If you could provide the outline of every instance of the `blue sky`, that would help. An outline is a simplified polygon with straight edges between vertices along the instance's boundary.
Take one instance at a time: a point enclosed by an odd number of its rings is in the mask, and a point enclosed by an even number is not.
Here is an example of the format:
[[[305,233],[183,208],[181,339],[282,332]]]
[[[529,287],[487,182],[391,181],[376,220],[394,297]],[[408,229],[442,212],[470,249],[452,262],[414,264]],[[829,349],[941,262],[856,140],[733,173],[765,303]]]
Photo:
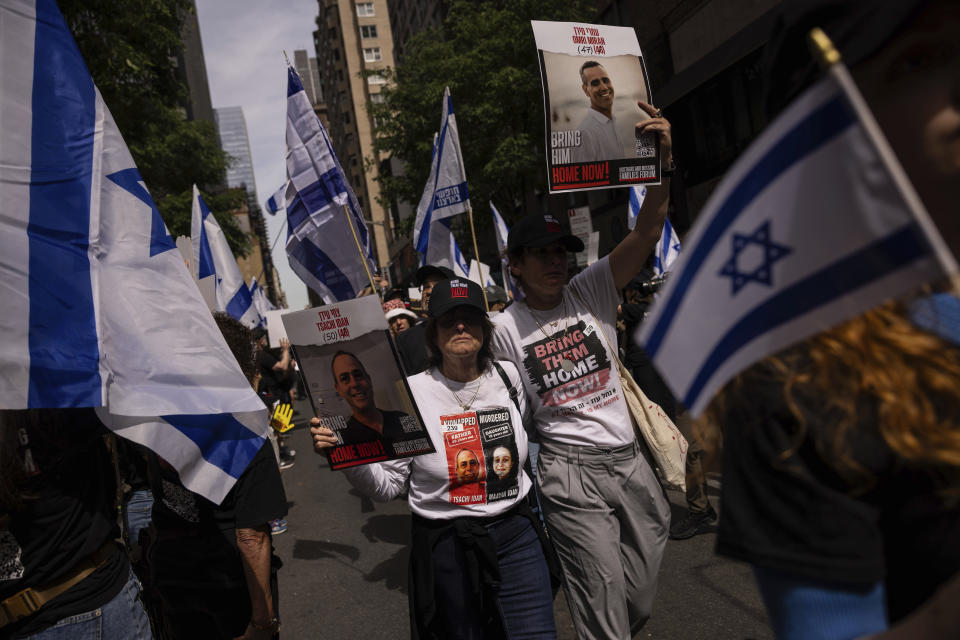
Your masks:
[[[196,0],[197,10],[213,108],[239,106],[243,108],[251,147],[258,198],[262,204],[285,180],[286,64],[284,58],[285,49],[292,62],[294,49],[306,49],[314,56],[312,34],[318,12],[317,0],[287,0],[275,3],[261,0]],[[285,234],[274,247],[273,256],[290,309],[304,309],[308,304],[305,286],[288,266],[284,249]],[[284,230],[284,223],[280,218],[267,215],[268,234],[271,242]]]

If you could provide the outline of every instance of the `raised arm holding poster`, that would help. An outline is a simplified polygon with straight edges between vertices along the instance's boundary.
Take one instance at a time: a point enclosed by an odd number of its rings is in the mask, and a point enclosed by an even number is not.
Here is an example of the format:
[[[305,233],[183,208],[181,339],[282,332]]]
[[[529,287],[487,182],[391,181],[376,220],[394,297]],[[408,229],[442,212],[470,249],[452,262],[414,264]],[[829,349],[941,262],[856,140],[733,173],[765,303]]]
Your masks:
[[[653,133],[637,134],[637,125],[651,117],[637,103],[651,103],[651,92],[639,43],[633,28],[575,23],[531,21],[538,49],[544,97],[548,180],[550,193],[627,186],[640,183],[660,184],[660,162],[657,138]]]
[[[412,398],[389,338],[388,327],[377,296],[368,296],[284,315],[282,319],[305,381],[312,406],[321,423],[336,433],[340,444],[326,450],[331,469],[336,470],[368,463],[407,457],[435,451]]]

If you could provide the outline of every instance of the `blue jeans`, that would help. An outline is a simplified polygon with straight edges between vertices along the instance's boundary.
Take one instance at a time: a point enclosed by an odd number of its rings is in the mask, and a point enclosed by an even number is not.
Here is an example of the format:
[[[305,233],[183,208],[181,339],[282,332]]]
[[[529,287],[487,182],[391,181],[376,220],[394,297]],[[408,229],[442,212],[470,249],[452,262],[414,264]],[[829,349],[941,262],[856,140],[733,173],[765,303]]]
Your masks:
[[[149,640],[153,637],[148,618],[140,600],[140,584],[136,577],[131,573],[125,585],[117,595],[102,607],[62,619],[57,624],[26,638],[40,640]]]
[[[488,527],[489,534],[496,545],[501,582],[496,601],[510,640],[556,638],[556,629],[553,614],[553,596],[550,583],[550,576],[538,537],[529,520],[523,516],[513,515]],[[483,638],[482,622],[476,599],[471,593],[463,554],[455,535],[451,534],[440,539],[434,549],[435,585],[438,615],[444,618],[444,624],[450,638],[475,639]]]
[[[126,506],[126,512],[127,526],[130,543],[133,545],[138,545],[140,532],[148,527],[152,520],[152,508],[154,501],[153,494],[147,489],[135,491],[131,493]]]

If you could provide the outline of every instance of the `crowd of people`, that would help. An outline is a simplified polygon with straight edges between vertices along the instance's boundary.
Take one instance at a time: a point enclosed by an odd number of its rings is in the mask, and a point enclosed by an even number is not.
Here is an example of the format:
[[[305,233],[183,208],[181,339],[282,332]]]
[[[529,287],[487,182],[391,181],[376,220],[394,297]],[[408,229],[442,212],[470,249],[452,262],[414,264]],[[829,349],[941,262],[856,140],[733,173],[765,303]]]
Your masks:
[[[701,419],[693,422],[637,345],[617,340],[618,314],[632,336],[650,301],[626,297],[657,241],[670,204],[670,175],[649,188],[633,230],[606,256],[569,278],[569,257],[585,246],[548,212],[517,219],[508,237],[509,274],[524,294],[513,301],[498,287],[482,287],[439,265],[418,269],[419,310],[398,294],[387,296],[382,308],[414,399],[436,451],[344,470],[353,487],[375,500],[406,499],[412,514],[411,560],[408,572],[411,638],[556,638],[552,601],[562,587],[578,638],[632,638],[652,615],[667,538],[686,539],[717,523],[717,553],[750,563],[777,638],[955,638],[960,594],[960,307],[957,281],[932,283],[911,299],[886,304],[755,364],[724,388]],[[155,454],[110,436],[92,409],[0,411],[0,638],[236,638],[277,638],[281,626],[277,559],[271,537],[286,530],[287,505],[281,475],[296,455],[281,439],[265,444],[221,504],[215,504],[185,488],[171,466]],[[960,252],[960,219],[955,212],[960,180],[960,15],[948,0],[905,0],[864,3],[818,0],[785,17],[768,53],[771,115],[811,82],[813,71],[799,43],[811,26],[821,26],[833,37],[924,204],[954,255]],[[670,504],[629,408],[617,364],[621,349],[634,379],[689,436],[687,517],[671,525]],[[298,385],[288,341],[272,352],[266,337],[219,313],[216,319],[241,368],[267,405],[292,403]],[[397,414],[376,408],[368,371],[354,354],[342,350],[330,362],[336,389],[353,410],[353,438],[401,438]],[[657,133],[665,166],[673,167],[671,125],[655,106],[639,103],[649,117],[638,124],[641,133]],[[710,451],[722,452],[722,500],[716,510],[707,497],[703,460]],[[309,428],[315,452],[335,446],[342,437],[314,418]],[[602,79],[603,68],[596,64],[583,75]]]

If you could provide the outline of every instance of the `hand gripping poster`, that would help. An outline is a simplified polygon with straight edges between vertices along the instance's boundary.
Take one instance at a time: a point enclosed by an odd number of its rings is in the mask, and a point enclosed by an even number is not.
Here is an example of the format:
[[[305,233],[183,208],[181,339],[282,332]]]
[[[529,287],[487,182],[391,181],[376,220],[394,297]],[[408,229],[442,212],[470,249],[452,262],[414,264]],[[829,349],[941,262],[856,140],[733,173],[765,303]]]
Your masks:
[[[314,411],[324,425],[336,433],[339,444],[326,451],[331,469],[336,470],[368,463],[413,456],[435,451],[411,394],[389,336],[389,331],[379,300],[375,295],[282,315],[283,323],[292,346]]]
[[[643,56],[633,28],[578,23],[531,21],[538,49],[544,98],[548,183],[550,193],[631,186],[639,183],[660,184],[660,163],[658,138],[655,132],[637,133],[637,125],[651,117],[638,106],[638,100],[650,104],[652,99]]]
[[[519,494],[519,455],[509,410],[505,408],[489,408],[485,409],[440,416],[441,430],[449,474],[449,499],[451,503],[460,505],[489,503],[514,498]]]

